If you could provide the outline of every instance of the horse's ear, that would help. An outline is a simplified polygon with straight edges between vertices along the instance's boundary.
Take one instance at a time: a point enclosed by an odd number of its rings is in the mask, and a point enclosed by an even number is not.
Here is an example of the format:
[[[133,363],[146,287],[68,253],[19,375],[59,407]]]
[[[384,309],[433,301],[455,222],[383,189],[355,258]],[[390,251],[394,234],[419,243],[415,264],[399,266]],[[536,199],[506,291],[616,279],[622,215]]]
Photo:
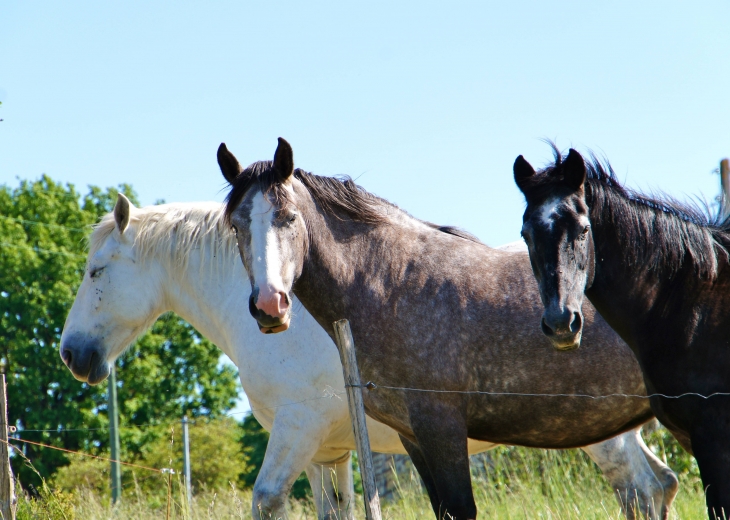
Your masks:
[[[128,226],[130,217],[130,209],[132,205],[127,197],[119,191],[116,204],[113,211],[116,224],[116,226],[120,234],[123,234]]]
[[[217,152],[217,158],[219,166],[224,177],[229,184],[233,184],[235,179],[242,171],[242,169],[239,163],[235,157],[226,147],[225,143],[221,143]]]
[[[575,150],[571,148],[568,155],[561,165],[564,178],[571,188],[578,190],[582,188],[586,178],[586,169],[584,160],[580,154]]]
[[[278,180],[281,182],[286,182],[292,174],[294,170],[293,151],[291,146],[284,138],[278,137],[278,145],[274,157],[273,168],[278,174]]]
[[[524,192],[526,185],[526,181],[536,173],[533,167],[526,161],[522,155],[519,155],[515,161],[513,168],[514,179],[519,189]]]

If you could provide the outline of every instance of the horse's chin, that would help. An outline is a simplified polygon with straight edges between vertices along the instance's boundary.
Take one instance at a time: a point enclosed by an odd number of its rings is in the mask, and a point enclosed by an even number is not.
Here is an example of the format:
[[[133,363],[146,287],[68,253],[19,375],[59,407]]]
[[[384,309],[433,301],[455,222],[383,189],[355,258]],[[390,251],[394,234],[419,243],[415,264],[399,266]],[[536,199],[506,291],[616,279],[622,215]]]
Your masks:
[[[550,336],[551,345],[558,351],[570,351],[575,350],[580,347],[582,336],[582,331],[577,333],[571,333],[567,334]]]
[[[109,376],[111,369],[111,365],[107,362],[103,362],[92,368],[86,380],[88,384],[93,386],[101,383]]]
[[[260,331],[265,334],[272,334],[281,332],[285,331],[289,328],[291,320],[290,318],[287,318],[285,322],[275,326],[263,326],[259,324]]]

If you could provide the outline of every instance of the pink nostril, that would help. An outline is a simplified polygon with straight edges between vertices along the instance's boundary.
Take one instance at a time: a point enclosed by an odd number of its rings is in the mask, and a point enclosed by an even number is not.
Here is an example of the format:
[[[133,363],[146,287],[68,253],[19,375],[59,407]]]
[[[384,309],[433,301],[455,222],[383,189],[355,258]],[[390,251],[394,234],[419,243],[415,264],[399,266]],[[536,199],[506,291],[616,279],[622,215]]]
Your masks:
[[[289,300],[288,295],[284,292],[280,292],[279,295],[280,298],[279,303],[279,307],[284,313],[289,307]]]
[[[273,317],[280,318],[284,317],[289,307],[289,299],[287,294],[283,291],[279,291],[266,298],[260,293],[255,305],[259,309],[268,315]]]

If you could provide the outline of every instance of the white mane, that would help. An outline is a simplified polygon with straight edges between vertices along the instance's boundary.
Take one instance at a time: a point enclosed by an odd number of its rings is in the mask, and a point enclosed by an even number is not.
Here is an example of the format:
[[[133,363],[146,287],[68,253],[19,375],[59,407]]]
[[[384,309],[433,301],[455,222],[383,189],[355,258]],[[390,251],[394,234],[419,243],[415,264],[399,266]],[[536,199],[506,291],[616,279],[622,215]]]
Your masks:
[[[212,202],[197,202],[193,203],[178,203],[132,208],[127,233],[135,231],[134,248],[138,259],[143,262],[155,257],[171,268],[186,269],[191,250],[206,249],[211,257],[220,256],[224,262],[217,261],[201,262],[207,266],[232,265],[238,261],[238,255],[235,235],[225,223],[223,217],[224,204]],[[115,230],[116,225],[113,213],[109,213],[96,225],[90,237],[89,258],[93,256]]]

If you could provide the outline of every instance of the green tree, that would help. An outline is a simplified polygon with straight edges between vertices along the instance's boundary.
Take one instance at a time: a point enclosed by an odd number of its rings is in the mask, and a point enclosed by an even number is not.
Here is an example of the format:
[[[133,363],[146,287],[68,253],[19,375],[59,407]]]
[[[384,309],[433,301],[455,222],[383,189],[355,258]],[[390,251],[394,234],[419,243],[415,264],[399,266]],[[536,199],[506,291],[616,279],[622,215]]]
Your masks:
[[[191,482],[194,493],[204,489],[217,490],[229,488],[230,483],[238,484],[239,475],[246,467],[239,438],[238,424],[232,418],[221,418],[211,421],[200,419],[192,422],[189,427],[191,470]],[[145,446],[143,462],[153,467],[169,467],[182,468],[183,460],[181,430],[177,427],[173,434],[169,434]]]
[[[105,384],[94,387],[77,382],[60,360],[58,349],[62,328],[85,269],[85,244],[92,224],[113,208],[118,190],[91,187],[83,199],[72,185],[63,186],[44,175],[39,181],[21,181],[17,188],[0,186],[0,360],[0,369],[8,375],[9,419],[19,427],[19,437],[28,440],[91,453],[104,453],[108,448]],[[218,363],[220,352],[188,324],[174,315],[166,315],[130,349],[118,364],[117,376],[119,387],[122,454],[129,459],[141,456],[143,446],[165,435],[169,425],[179,421],[184,412],[194,417],[220,415],[232,407],[239,388],[235,371]],[[70,459],[61,452],[24,444],[22,448],[42,477],[47,478]],[[15,456],[14,469],[22,484],[39,484],[38,476]],[[136,197],[130,186],[122,185],[118,188],[134,201]]]

